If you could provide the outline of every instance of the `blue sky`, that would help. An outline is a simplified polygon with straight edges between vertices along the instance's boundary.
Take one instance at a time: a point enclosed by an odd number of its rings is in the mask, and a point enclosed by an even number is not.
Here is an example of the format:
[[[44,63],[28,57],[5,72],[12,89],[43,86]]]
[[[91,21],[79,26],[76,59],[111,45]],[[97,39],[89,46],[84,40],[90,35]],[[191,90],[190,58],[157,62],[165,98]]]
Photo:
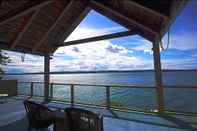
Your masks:
[[[58,48],[56,52],[55,52],[51,61],[51,71],[62,71],[95,70],[120,70],[153,69],[153,65],[152,46],[150,42],[146,40],[139,36],[129,36],[115,39],[95,42],[71,46]],[[161,51],[162,69],[197,69],[197,24],[197,0],[190,0],[184,9],[173,24],[170,29],[170,43],[168,51]],[[73,32],[65,41],[73,40],[95,36],[112,33],[123,31],[127,30],[127,29],[92,10],[80,24]],[[24,62],[21,62],[21,55],[22,54],[8,51],[4,51],[11,57],[12,60],[13,61],[6,66],[2,66],[4,70],[9,73],[20,72],[38,72],[43,71],[43,57],[30,55],[26,55]],[[167,35],[162,39],[165,47],[167,43]]]

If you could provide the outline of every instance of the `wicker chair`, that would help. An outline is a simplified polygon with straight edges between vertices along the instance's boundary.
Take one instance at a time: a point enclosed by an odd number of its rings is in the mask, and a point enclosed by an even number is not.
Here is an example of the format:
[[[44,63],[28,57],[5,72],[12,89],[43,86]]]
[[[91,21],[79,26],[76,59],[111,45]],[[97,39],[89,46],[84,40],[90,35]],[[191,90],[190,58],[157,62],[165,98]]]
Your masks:
[[[103,117],[98,115],[99,114],[96,114],[92,112],[82,109],[76,108],[66,108],[65,111],[66,116],[67,120],[67,124],[69,131],[103,131]]]
[[[26,110],[27,116],[29,123],[28,131],[29,131],[34,128],[35,129],[37,130],[42,129],[40,130],[44,131],[44,129],[49,127],[52,123],[52,120],[50,116],[51,110],[50,110],[46,107],[43,105],[36,103],[32,101],[25,100],[24,103],[23,101]]]

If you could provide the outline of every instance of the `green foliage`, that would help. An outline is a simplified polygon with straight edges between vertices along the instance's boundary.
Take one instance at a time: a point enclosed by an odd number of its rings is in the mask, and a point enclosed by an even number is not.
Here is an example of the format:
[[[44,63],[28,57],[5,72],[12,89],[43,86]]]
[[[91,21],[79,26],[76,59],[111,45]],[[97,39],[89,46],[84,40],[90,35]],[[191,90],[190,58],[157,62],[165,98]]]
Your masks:
[[[0,49],[0,65],[5,65],[11,61],[9,57],[8,57],[6,53],[3,53]],[[0,68],[0,74],[4,73],[4,72],[2,68]]]

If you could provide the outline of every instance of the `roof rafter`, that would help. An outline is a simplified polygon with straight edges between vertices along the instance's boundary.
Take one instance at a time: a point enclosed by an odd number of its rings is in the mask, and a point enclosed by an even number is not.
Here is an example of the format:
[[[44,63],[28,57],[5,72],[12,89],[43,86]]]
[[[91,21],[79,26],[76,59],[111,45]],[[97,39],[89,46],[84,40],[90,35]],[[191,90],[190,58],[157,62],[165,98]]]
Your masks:
[[[104,35],[94,37],[88,38],[77,40],[65,42],[60,46],[67,46],[72,45],[85,43],[98,41],[110,39],[122,37],[133,35],[137,34],[136,33],[136,30],[132,30],[134,31],[126,31],[115,33]]]
[[[94,7],[98,8],[102,8],[102,9],[107,11],[110,12],[110,13],[122,18],[133,24],[133,25],[141,28],[148,31],[149,32],[154,33],[152,34],[157,34],[157,32],[152,29],[148,27],[143,25],[144,24],[139,23],[136,21],[126,16],[115,10],[110,8],[103,4],[95,1],[93,0],[91,2],[90,0],[90,5],[92,8],[96,8]]]
[[[156,38],[154,38],[157,33],[158,32],[156,32],[149,28],[144,26],[129,18],[114,10],[108,7],[107,6],[94,1],[90,1],[89,6],[100,13],[113,20],[114,21],[115,21],[122,25],[131,30],[133,29],[137,29],[138,30],[138,34],[145,38],[146,39],[150,41],[152,41]],[[144,32],[145,29],[146,32]],[[142,30],[143,28],[144,30]],[[148,34],[150,35],[147,35]]]
[[[55,21],[52,25],[44,35],[39,42],[35,44],[32,50],[33,51],[37,50],[48,37],[49,35],[52,31],[57,25],[62,18],[69,8],[71,8],[72,5],[74,1],[72,0],[69,2],[69,3],[63,10],[59,15]]]
[[[24,34],[31,24],[34,18],[36,17],[40,10],[39,9],[35,11],[27,21],[24,26],[20,33],[16,36],[15,40],[13,41],[11,45],[11,49],[15,48],[15,47],[20,39],[21,39]]]
[[[38,9],[54,1],[49,1],[43,0],[45,1],[41,1],[35,0],[37,1],[29,2],[28,3],[23,5],[20,7],[19,8],[10,10],[9,12],[2,16],[0,16],[0,25],[1,25],[9,21],[21,16],[31,12],[34,10]]]

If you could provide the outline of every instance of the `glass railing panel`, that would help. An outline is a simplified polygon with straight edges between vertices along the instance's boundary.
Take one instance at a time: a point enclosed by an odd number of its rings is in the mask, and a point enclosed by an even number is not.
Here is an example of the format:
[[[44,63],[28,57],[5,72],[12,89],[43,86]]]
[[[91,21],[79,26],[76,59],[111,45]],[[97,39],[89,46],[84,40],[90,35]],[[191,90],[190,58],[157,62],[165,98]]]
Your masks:
[[[30,95],[30,89],[31,83],[26,83],[18,82],[17,89],[17,94],[20,95]]]
[[[69,101],[70,102],[71,95],[70,90],[70,85],[63,85],[53,84],[53,98],[51,99],[56,100]]]
[[[197,113],[197,101],[196,103],[197,97],[197,88],[192,88],[182,87],[178,88],[164,87],[164,95],[165,109],[169,110],[185,112],[193,112]]]
[[[155,89],[150,87],[151,88],[144,88],[138,87],[140,88],[121,87],[111,87],[111,91],[110,98],[111,102],[110,103],[111,107],[125,108],[130,109],[150,110],[154,110],[155,108],[156,103],[155,100]]]
[[[94,105],[102,105],[100,106],[106,105],[106,88],[103,86],[84,86],[86,85],[82,86],[76,85],[74,87],[74,99],[75,103],[91,104]]]
[[[44,95],[44,83],[33,83],[33,96],[39,97],[43,97]]]

